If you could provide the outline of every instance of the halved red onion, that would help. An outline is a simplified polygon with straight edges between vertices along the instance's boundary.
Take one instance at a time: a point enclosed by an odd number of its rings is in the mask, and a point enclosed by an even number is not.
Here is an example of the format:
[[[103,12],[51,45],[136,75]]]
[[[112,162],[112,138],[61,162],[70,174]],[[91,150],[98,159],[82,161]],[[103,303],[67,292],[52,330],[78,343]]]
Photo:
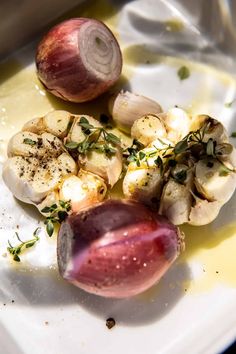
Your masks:
[[[44,37],[40,43],[37,50],[36,59],[37,73],[39,78],[48,90],[53,94],[65,100],[76,102],[83,102],[91,100],[108,90],[118,79],[120,75],[122,67],[122,58],[120,49],[117,41],[112,33],[106,25],[98,20],[85,18],[75,18],[63,22],[52,28]]]
[[[91,293],[107,297],[123,298],[135,295],[149,288],[160,279],[177,257],[183,247],[183,239],[178,229],[166,219],[152,212],[144,205],[129,201],[109,200],[77,214],[70,216],[61,226],[58,237],[58,247],[57,251],[59,270],[62,277],[77,286]]]

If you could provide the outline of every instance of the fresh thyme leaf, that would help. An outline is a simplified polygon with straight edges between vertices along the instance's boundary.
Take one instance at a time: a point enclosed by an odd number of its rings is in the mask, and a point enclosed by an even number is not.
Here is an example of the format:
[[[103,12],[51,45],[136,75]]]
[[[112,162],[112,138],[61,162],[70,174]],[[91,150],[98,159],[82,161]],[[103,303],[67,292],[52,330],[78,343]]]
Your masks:
[[[113,144],[117,145],[121,143],[120,139],[115,135],[111,133],[106,133],[105,137],[106,141],[113,143]]]
[[[66,142],[65,147],[68,149],[72,149],[70,150],[77,149],[79,145],[79,144],[75,142],[72,141],[67,143]]]
[[[13,256],[13,260],[17,262],[20,262],[21,261],[19,256],[16,254]]]
[[[47,206],[45,207],[40,211],[43,213],[49,213],[51,210],[51,208]]]
[[[9,246],[7,249],[9,253],[13,255],[13,260],[17,262],[21,262],[20,261],[19,253],[20,255],[22,251],[24,249],[26,249],[34,246],[35,244],[39,239],[38,234],[38,230],[39,232],[40,228],[38,228],[34,231],[33,236],[34,238],[30,240],[26,241],[22,241],[20,238],[18,233],[17,232],[15,233],[17,238],[20,242],[20,244],[16,246],[13,246],[8,239],[8,242]]]
[[[27,144],[32,146],[37,144],[37,142],[29,138],[25,138],[23,141],[24,144]]]
[[[187,68],[189,67],[183,66],[182,67],[181,66],[177,72],[178,76],[180,80],[184,80],[188,78],[190,75],[190,70]]]
[[[86,130],[94,129],[94,126],[90,124],[88,120],[84,117],[81,117],[79,123],[78,123],[80,126]]]
[[[231,137],[236,138],[236,131],[231,133]]]
[[[144,152],[140,151],[139,154],[139,159],[142,160],[146,157],[144,156],[146,156]]]
[[[30,242],[26,244],[26,248],[30,248],[35,245],[36,241],[37,240]]]
[[[49,236],[50,238],[53,234],[54,230],[54,226],[52,221],[51,220],[47,220],[46,223],[46,229],[47,233]]]
[[[68,215],[69,210],[70,212],[71,206],[70,201],[67,201],[59,200],[59,205],[55,204],[51,205],[52,206],[47,206],[40,211],[43,213],[50,213],[50,215],[46,217],[44,223],[46,226],[46,231],[50,238],[53,234],[54,230],[54,224],[61,223],[65,220]]]
[[[188,148],[188,144],[187,139],[184,139],[180,141],[175,145],[174,149],[174,153],[177,154],[183,153]]]

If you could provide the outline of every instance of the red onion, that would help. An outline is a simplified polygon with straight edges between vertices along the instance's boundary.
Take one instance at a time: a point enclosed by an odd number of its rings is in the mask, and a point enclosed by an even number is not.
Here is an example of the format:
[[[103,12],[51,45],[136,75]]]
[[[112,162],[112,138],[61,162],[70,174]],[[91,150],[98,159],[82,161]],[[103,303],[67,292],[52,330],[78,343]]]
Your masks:
[[[152,212],[144,205],[129,201],[109,200],[77,214],[69,216],[61,226],[58,237],[58,259],[59,271],[62,277],[77,286],[91,293],[107,297],[123,298],[135,295],[147,289],[160,279],[177,257],[182,249],[183,243],[182,237],[177,228],[166,219]]]
[[[83,102],[91,100],[108,90],[118,79],[120,75],[122,67],[122,58],[119,45],[112,33],[107,26],[98,20],[85,18],[75,18],[63,22],[55,26],[47,33],[38,46],[36,57],[37,74],[41,81],[51,93],[65,100],[76,102]]]

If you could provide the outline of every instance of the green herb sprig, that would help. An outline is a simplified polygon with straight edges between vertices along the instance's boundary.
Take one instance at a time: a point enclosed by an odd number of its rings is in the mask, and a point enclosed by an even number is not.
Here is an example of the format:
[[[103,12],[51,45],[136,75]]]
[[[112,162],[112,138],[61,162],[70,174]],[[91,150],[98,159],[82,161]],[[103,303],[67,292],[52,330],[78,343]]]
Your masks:
[[[213,158],[221,163],[222,167],[220,175],[222,176],[235,171],[228,168],[220,159],[222,156],[230,154],[232,151],[232,145],[227,143],[217,144],[217,142],[211,138],[204,142],[205,135],[210,132],[214,123],[211,119],[207,119],[201,128],[195,131],[190,132],[180,141],[175,145],[167,144],[160,139],[159,140],[162,144],[164,148],[158,148],[154,146],[152,150],[147,151],[137,150],[131,148],[131,152],[127,159],[130,162],[135,162],[138,167],[140,167],[142,163],[146,163],[147,167],[149,167],[149,159],[154,157],[154,162],[157,167],[160,168],[160,173],[163,175],[178,164],[182,157],[186,157],[186,162],[190,158],[196,161],[203,159],[208,159]],[[187,179],[187,168],[182,168],[184,169],[177,172],[179,173],[172,174],[172,176],[177,182],[182,183]]]
[[[108,157],[110,157],[116,153],[116,149],[115,147],[121,144],[120,140],[117,136],[112,133],[108,132],[102,127],[96,127],[89,123],[89,122],[85,117],[81,117],[79,123],[78,123],[82,130],[85,136],[84,140],[82,142],[78,143],[72,141],[65,144],[65,147],[70,150],[76,150],[80,154],[86,154],[91,151],[96,151],[104,154]]]
[[[59,205],[55,204],[57,203],[50,205],[52,206],[47,206],[42,209],[41,212],[45,214],[51,214],[45,218],[44,224],[46,225],[46,230],[50,238],[52,236],[54,232],[54,228],[55,224],[59,224],[63,222],[67,217],[70,210],[71,210],[71,206],[70,201],[67,201],[59,200]]]
[[[20,262],[21,260],[19,256],[19,254],[21,254],[24,249],[27,249],[33,247],[38,240],[39,242],[39,238],[38,233],[40,229],[39,227],[34,231],[33,236],[33,238],[27,241],[22,241],[20,238],[18,233],[16,231],[16,236],[20,243],[19,245],[15,246],[12,245],[8,239],[9,248],[8,246],[7,248],[8,252],[13,256],[13,260],[17,262]]]

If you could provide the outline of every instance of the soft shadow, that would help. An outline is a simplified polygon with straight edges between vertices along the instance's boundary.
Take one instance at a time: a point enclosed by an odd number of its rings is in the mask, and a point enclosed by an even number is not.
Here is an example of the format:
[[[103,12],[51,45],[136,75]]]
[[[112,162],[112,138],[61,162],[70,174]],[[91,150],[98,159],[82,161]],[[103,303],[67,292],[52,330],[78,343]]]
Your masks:
[[[234,236],[236,232],[236,193],[227,204],[223,206],[217,218],[211,223],[207,225],[198,227],[194,226],[188,225],[181,226],[181,230],[185,233],[185,251],[182,256],[182,259],[187,260],[195,253],[201,249],[210,249],[218,246],[222,242],[229,238]]]
[[[17,206],[20,207],[24,213],[25,214],[30,217],[34,219],[39,221],[43,221],[45,219],[41,213],[40,215],[40,213],[36,207],[31,204],[28,204],[23,202],[19,200],[14,197],[15,203],[19,205]]]
[[[61,100],[63,99],[58,98],[50,93],[51,92],[46,92],[47,99],[49,100],[54,109],[58,110],[63,109],[61,110],[66,110],[74,114],[85,114],[90,115],[98,119],[102,113],[109,115],[108,108],[108,102],[111,97],[114,93],[118,92],[122,89],[126,90],[130,90],[130,84],[127,78],[123,74],[121,76],[115,85],[109,89],[106,93],[91,101],[84,103],[74,103]]]
[[[0,294],[0,301],[9,304],[13,299],[18,306],[66,306],[73,306],[77,305],[84,308],[89,312],[96,316],[105,318],[113,316],[117,322],[127,325],[138,326],[154,322],[159,320],[169,312],[184,295],[187,290],[184,285],[191,280],[191,274],[188,265],[184,263],[176,263],[166,274],[157,285],[142,294],[132,298],[122,299],[109,299],[86,293],[82,290],[71,285],[61,279],[55,269],[35,270],[31,272],[23,270],[16,271],[13,269],[8,269],[2,272],[1,282],[3,285]]]

